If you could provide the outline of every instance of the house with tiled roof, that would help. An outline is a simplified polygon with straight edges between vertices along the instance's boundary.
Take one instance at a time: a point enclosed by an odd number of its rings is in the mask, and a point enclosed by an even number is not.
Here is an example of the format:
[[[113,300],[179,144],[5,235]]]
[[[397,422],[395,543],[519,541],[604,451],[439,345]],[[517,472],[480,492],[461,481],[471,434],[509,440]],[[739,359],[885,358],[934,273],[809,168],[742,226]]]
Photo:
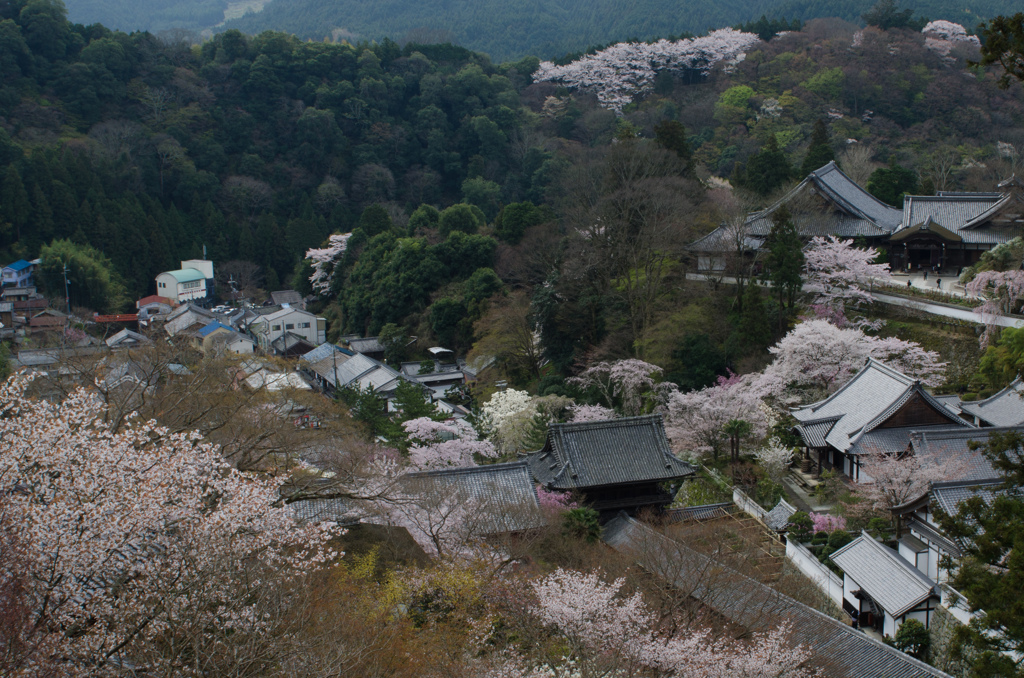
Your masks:
[[[807,455],[817,459],[819,472],[825,468],[835,468],[854,481],[871,481],[861,469],[861,457],[865,454],[881,451],[898,454],[907,449],[911,432],[929,426],[958,426],[970,428],[971,424],[960,417],[926,391],[920,382],[874,359],[869,359],[865,367],[837,391],[822,401],[795,408],[791,412],[798,423],[793,429],[802,439]]]
[[[318,346],[326,341],[326,320],[301,309],[284,307],[267,315],[259,315],[248,324],[249,333],[256,339],[258,345],[263,351],[281,354],[290,346],[295,346],[294,342],[284,341],[275,346],[274,342],[284,337],[289,333],[302,340],[310,347]],[[311,348],[305,348],[301,353],[306,353]]]
[[[527,461],[514,462],[409,473],[402,478],[402,490],[411,496],[455,498],[459,503],[471,508],[473,515],[473,530],[483,536],[516,533],[538,528],[546,524]]]
[[[662,509],[672,501],[672,494],[664,489],[665,484],[677,483],[695,472],[692,466],[672,455],[660,414],[592,422],[550,424],[544,448],[527,456],[531,471],[537,482],[549,490],[577,493],[596,510],[606,512],[625,510],[632,512],[645,508]]]
[[[834,236],[847,239],[859,238],[871,245],[886,247],[893,271],[922,268],[957,269],[976,263],[983,252],[1024,234],[1024,182],[1015,176],[998,184],[994,193],[940,192],[934,196],[905,196],[901,210],[879,201],[831,162],[811,173],[779,200],[763,210],[749,214],[741,224],[724,224],[689,246],[698,260],[698,269],[707,272],[724,271],[728,254],[749,254],[764,247],[773,225],[773,216],[781,207],[786,207],[801,237],[806,240],[816,236]]]
[[[242,355],[251,355],[254,351],[255,342],[252,338],[235,330],[231,327],[216,320],[213,320],[195,332],[195,341],[198,348],[206,355],[223,355],[227,353]]]
[[[773,227],[773,217],[780,208],[787,207],[801,237],[809,239],[815,236],[834,235],[847,238],[863,238],[874,244],[882,242],[902,224],[902,212],[878,200],[846,175],[833,161],[814,171],[779,200],[763,210],[749,214],[740,227],[726,224],[692,244],[689,248],[698,255],[699,270],[712,270],[725,264],[720,254],[757,250],[763,247]]]
[[[942,598],[942,593],[937,584],[897,552],[881,543],[865,531],[858,538],[828,556],[843,572],[843,608],[856,611],[860,625],[866,628],[873,628],[884,635],[894,637],[900,626],[909,619],[917,619],[928,629]]]
[[[987,443],[991,435],[1009,432],[1024,433],[1024,427],[1015,427],[953,428],[939,428],[915,432],[911,437],[911,453],[924,459],[931,459],[937,462],[952,462],[957,471],[956,476],[941,482],[932,483],[927,491],[905,503],[892,509],[898,527],[899,549],[901,555],[929,577],[941,584],[948,578],[941,564],[944,557],[959,558],[962,553],[962,544],[944,534],[936,516],[936,511],[955,516],[961,503],[972,497],[980,497],[988,504],[1004,489],[1005,481],[979,447]]]
[[[860,678],[871,677],[902,678],[949,678],[947,674],[851,627],[848,621],[842,621],[818,611],[744,575],[635,519],[620,513],[604,527],[603,540],[613,549],[631,558],[648,573],[685,592],[724,619],[753,633],[767,632],[785,624],[790,630],[789,642],[805,646],[812,654],[809,664],[828,678]]]
[[[974,424],[978,426],[1016,426],[1024,424],[1024,382],[1018,377],[1010,385],[988,398],[982,400],[960,403],[960,409],[963,417],[973,419]]]

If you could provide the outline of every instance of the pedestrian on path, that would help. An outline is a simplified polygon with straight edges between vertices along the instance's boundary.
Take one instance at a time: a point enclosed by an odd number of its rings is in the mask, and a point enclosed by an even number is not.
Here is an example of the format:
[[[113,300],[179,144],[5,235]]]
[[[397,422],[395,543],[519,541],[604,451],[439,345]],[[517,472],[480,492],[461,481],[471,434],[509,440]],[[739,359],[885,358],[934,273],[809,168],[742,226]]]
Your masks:
[[[923,273],[923,279],[926,280],[927,280],[928,276],[928,271],[926,268]]]
[[[941,289],[941,279],[937,279],[936,281],[936,285],[938,289]]]

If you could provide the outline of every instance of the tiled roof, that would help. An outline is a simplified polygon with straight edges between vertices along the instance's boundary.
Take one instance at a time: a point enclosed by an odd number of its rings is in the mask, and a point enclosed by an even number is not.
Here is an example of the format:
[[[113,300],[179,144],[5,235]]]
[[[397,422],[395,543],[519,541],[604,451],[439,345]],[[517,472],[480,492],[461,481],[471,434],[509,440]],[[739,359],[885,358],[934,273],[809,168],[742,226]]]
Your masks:
[[[967,481],[997,478],[1000,474],[993,467],[981,449],[973,450],[968,446],[970,442],[986,443],[991,434],[1010,431],[1024,432],[1024,428],[1007,427],[1003,428],[948,428],[943,427],[917,430],[911,435],[910,440],[915,455],[922,459],[929,459],[939,463],[951,460],[957,460],[965,466],[958,477],[949,479]]]
[[[530,467],[536,479],[542,484],[558,490],[565,490],[668,480],[694,474],[693,467],[672,455],[664,429],[661,414],[594,422],[555,424],[549,426],[547,439],[543,448],[529,456]]]
[[[1024,382],[1018,377],[1010,385],[987,399],[962,403],[961,410],[969,415],[976,416],[986,424],[992,426],[1014,426],[1024,423]]]
[[[737,248],[736,238],[731,227],[721,226],[689,245],[689,250],[701,252],[735,252]],[[749,234],[743,236],[742,246],[744,250],[758,250],[764,243],[764,237],[757,237]]]
[[[913,432],[928,427],[896,427],[892,428],[877,428],[857,437],[854,443],[845,451],[850,455],[861,455],[878,453],[889,454],[900,454],[908,450],[910,446],[910,437]]]
[[[386,349],[380,344],[378,337],[367,337],[369,338],[352,339],[348,342],[352,350],[361,353],[369,353],[382,352]]]
[[[953,394],[951,395],[933,395],[933,398],[955,414],[960,415],[962,411],[962,401],[958,395]]]
[[[835,393],[822,401],[794,409],[791,414],[802,424],[817,423],[832,417],[839,417],[824,437],[825,443],[840,451],[848,451],[858,437],[874,429],[884,422],[912,397],[916,395],[930,403],[953,424],[969,425],[932,398],[917,381],[873,359],[869,359],[865,367]]]
[[[933,483],[930,492],[931,501],[944,512],[949,515],[956,515],[960,504],[970,498],[980,496],[987,504],[991,504],[997,495],[1004,493],[1004,478],[991,478],[986,480],[965,480],[937,483]]]
[[[334,522],[340,525],[351,525],[359,522],[358,512],[343,499],[311,497],[307,499],[302,499],[288,504],[296,521],[306,523]]]
[[[813,448],[820,448],[827,447],[826,437],[834,425],[841,417],[839,415],[818,420],[810,420],[794,427],[797,431],[807,446]]]
[[[666,519],[670,522],[676,522],[699,521],[710,520],[729,516],[734,508],[734,504],[730,501],[721,503],[681,508],[670,509],[665,512]]]
[[[545,524],[527,461],[514,462],[407,474],[403,480],[403,486],[412,494],[424,492],[455,492],[472,508],[474,519],[485,533],[498,534],[537,528]]]
[[[1015,233],[1002,229],[987,229],[983,223],[1014,199],[1009,195],[985,193],[973,194],[960,193],[937,196],[905,196],[902,223],[898,232],[918,227],[929,222],[936,224],[946,229],[966,243],[995,244],[1004,242],[1022,234],[1019,228]]]
[[[286,304],[302,304],[302,297],[297,291],[291,290],[283,290],[271,292],[271,299],[275,305]]]
[[[354,355],[352,352],[330,343],[324,343],[302,356],[301,359],[311,364],[316,363],[325,358],[332,357],[332,353],[336,352],[348,356]]]
[[[805,645],[812,653],[811,664],[818,663],[827,678],[860,678],[882,676],[889,678],[949,678],[947,674],[907,655],[849,626],[737,572],[621,513],[605,526],[603,540],[614,549],[629,554],[648,572],[669,582],[729,620],[753,632],[763,632],[787,623],[792,627],[790,642]]]
[[[785,530],[789,523],[790,518],[797,512],[797,509],[782,498],[777,505],[765,515],[764,522],[769,528],[778,532]]]
[[[106,345],[110,347],[115,347],[125,343],[134,344],[151,343],[150,339],[139,333],[125,328],[105,340]]]
[[[838,565],[851,580],[889,614],[897,618],[931,597],[939,597],[937,586],[920,571],[891,549],[878,542],[866,532],[862,532],[861,536],[832,554],[829,558]]]

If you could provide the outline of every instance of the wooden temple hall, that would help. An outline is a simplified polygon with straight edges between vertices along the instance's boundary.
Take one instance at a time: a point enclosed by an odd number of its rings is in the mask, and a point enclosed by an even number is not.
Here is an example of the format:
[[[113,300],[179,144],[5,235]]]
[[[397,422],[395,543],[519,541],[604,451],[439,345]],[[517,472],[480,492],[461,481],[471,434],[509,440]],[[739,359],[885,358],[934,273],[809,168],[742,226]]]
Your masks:
[[[749,214],[741,226],[724,225],[689,246],[697,258],[699,269],[706,272],[726,272],[728,257],[740,253],[749,256],[764,246],[773,225],[773,214],[785,205],[803,238],[832,235],[842,238],[854,238],[888,250],[892,271],[938,270],[948,275],[978,261],[982,252],[1024,234],[1024,180],[1014,176],[999,183],[992,192],[940,192],[934,196],[905,196],[901,210],[881,202],[847,176],[833,161],[809,175],[778,201],[762,211]]]

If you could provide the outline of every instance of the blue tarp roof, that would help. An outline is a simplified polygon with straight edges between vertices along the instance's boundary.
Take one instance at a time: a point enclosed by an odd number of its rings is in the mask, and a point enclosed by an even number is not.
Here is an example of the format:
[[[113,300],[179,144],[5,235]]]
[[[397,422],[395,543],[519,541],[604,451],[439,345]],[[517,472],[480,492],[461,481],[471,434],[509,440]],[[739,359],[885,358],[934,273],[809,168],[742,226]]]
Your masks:
[[[198,331],[198,335],[204,338],[218,329],[222,328],[234,332],[232,328],[217,321],[212,321]]]
[[[22,259],[3,267],[6,269],[10,269],[16,271],[20,271],[32,266],[31,262]]]

